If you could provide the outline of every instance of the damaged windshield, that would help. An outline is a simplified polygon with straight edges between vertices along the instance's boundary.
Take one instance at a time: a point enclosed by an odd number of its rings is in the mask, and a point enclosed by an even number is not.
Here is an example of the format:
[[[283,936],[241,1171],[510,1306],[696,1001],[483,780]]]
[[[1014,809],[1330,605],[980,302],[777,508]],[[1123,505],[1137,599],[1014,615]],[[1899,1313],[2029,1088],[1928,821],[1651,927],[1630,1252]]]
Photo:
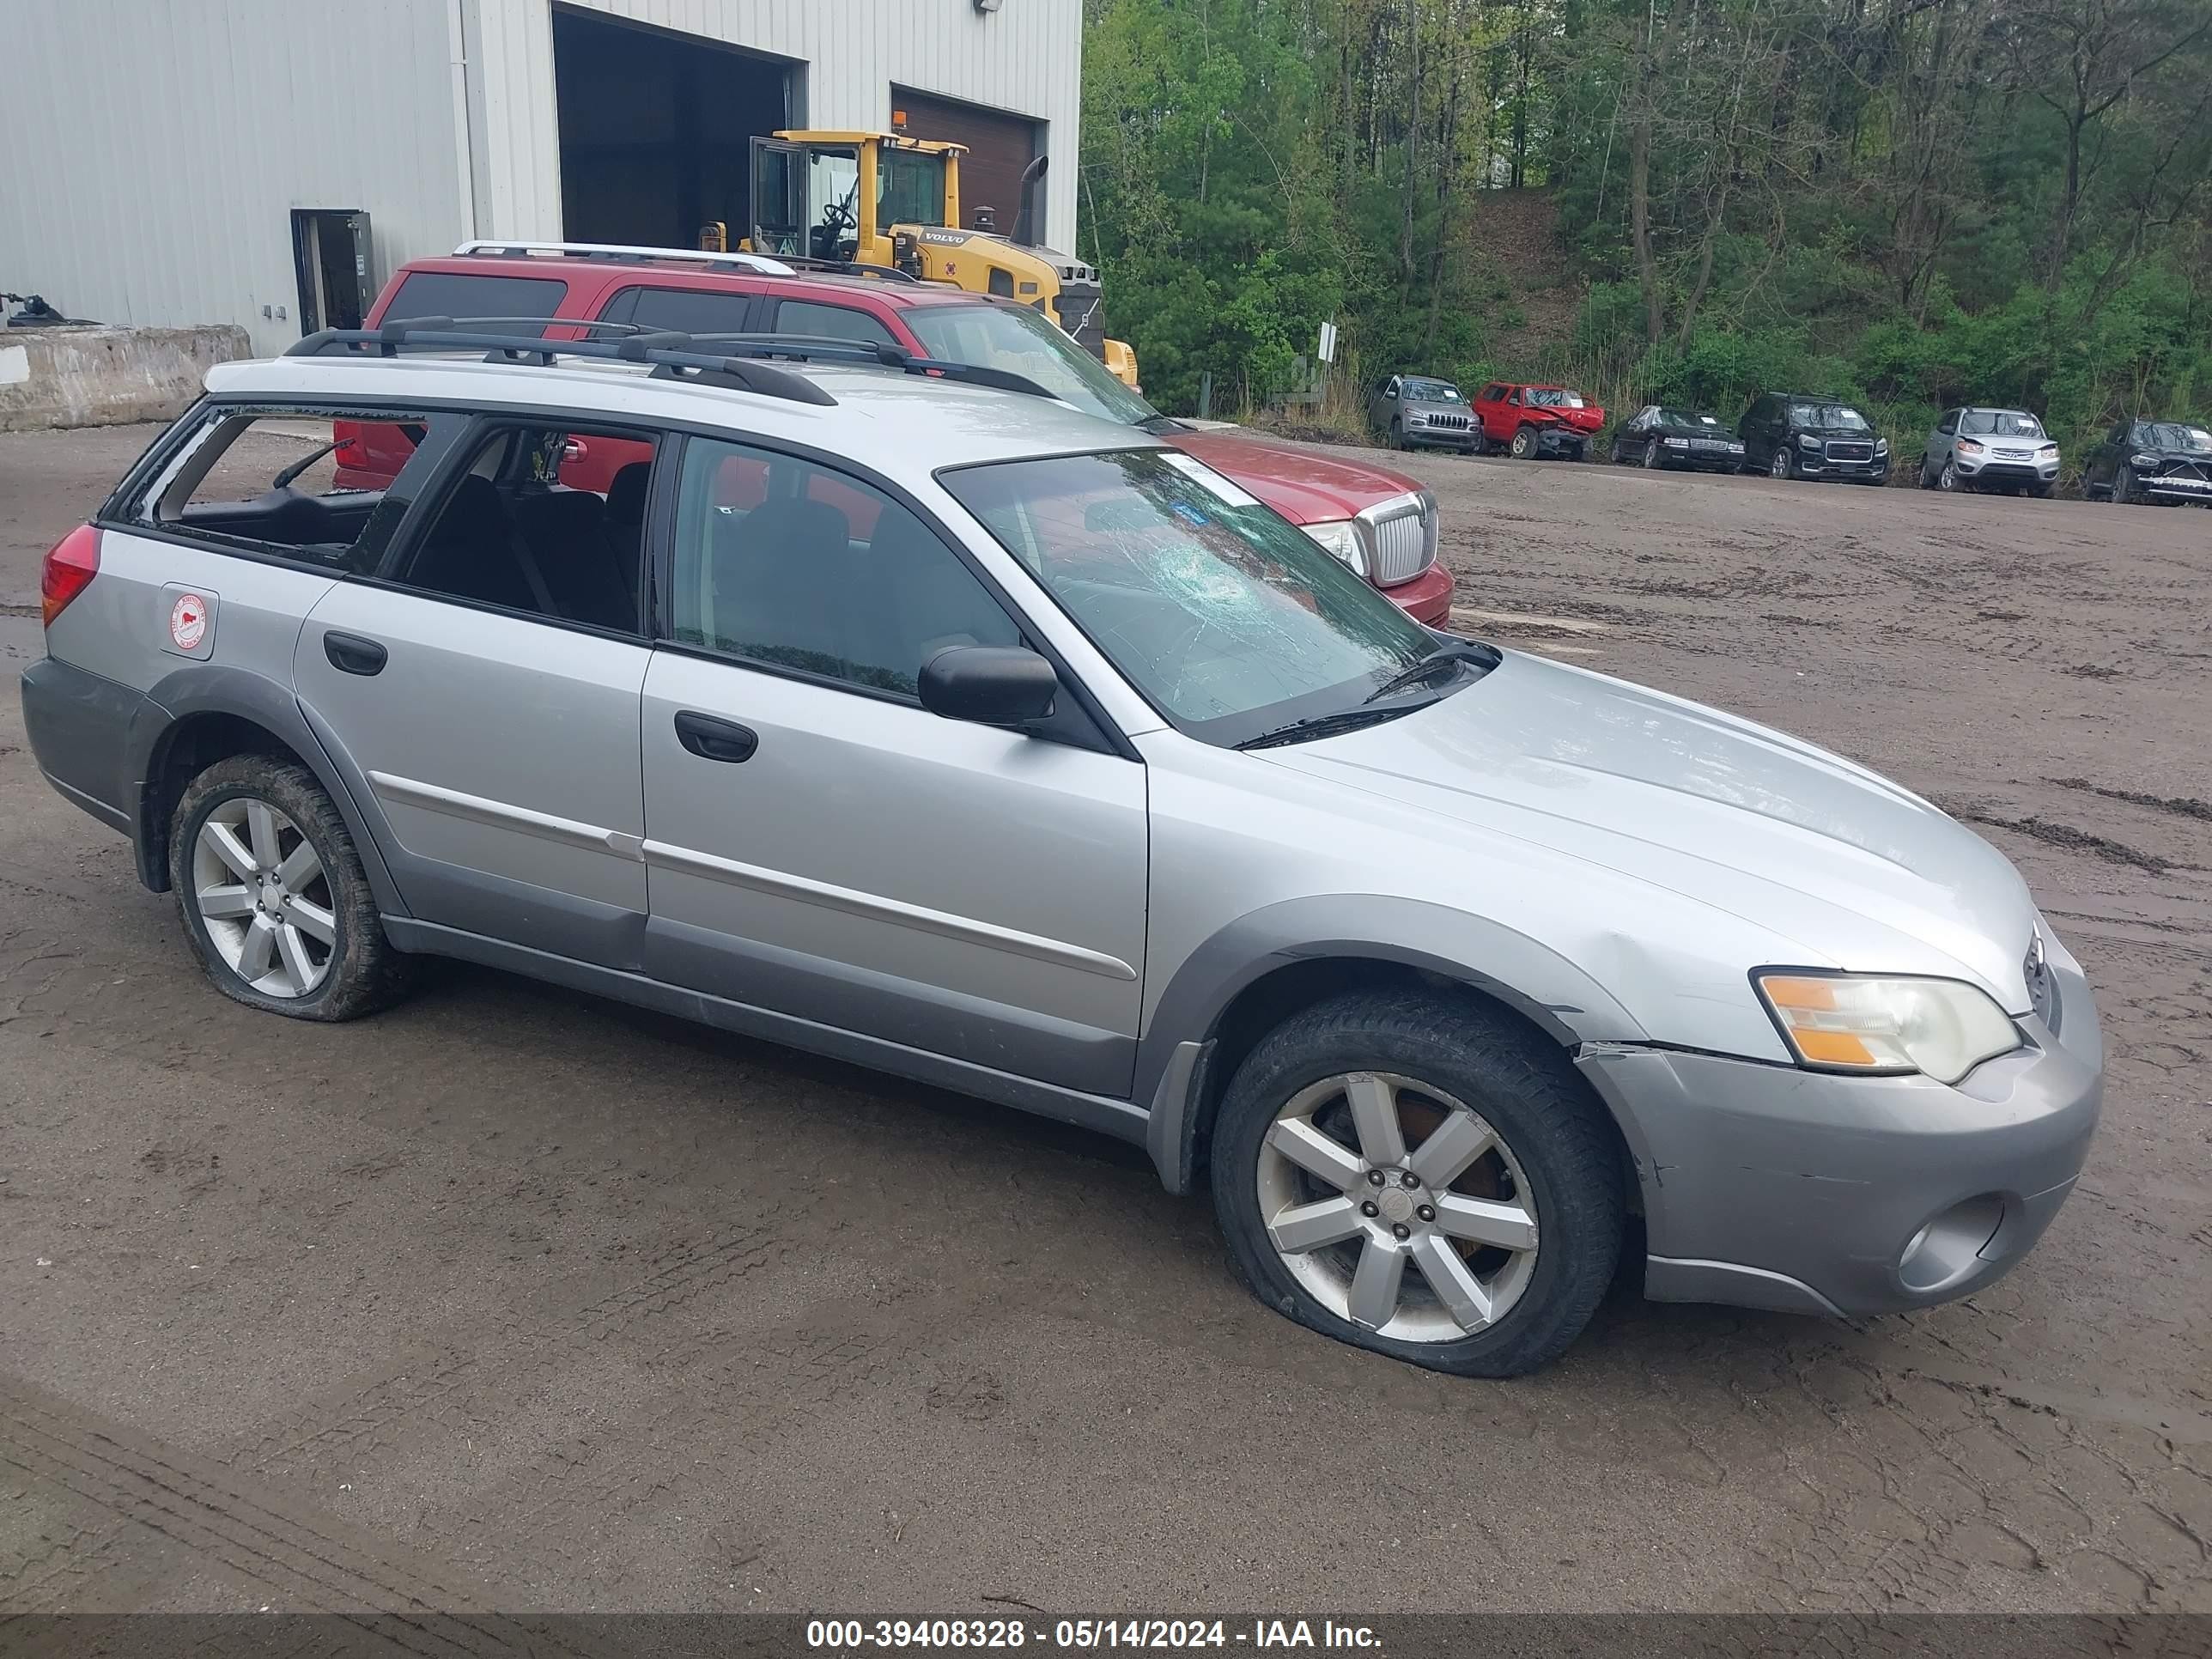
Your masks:
[[[1447,671],[1369,706],[1365,701],[1439,649],[1439,641],[1322,548],[1224,477],[1174,450],[1148,450],[991,464],[944,471],[943,483],[1031,574],[1156,708],[1191,735],[1231,746],[1316,717],[1383,718],[1410,711],[1464,681]]]

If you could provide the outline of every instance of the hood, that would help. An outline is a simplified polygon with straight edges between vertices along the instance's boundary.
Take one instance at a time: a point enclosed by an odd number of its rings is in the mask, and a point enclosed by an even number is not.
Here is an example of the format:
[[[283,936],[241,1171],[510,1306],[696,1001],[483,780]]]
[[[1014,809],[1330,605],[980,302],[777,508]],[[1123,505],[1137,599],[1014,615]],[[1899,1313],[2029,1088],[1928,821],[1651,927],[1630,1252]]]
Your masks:
[[[1949,974],[1980,981],[2012,1013],[2027,1007],[2023,964],[2037,914],[2024,883],[2002,854],[1931,805],[1861,767],[1819,748],[1713,709],[1547,659],[1510,652],[1490,675],[1415,714],[1328,739],[1258,751],[1318,779],[1528,841],[1708,904],[1793,941],[1802,953],[1790,965]]]
[[[1349,518],[1382,501],[1420,490],[1416,480],[1382,466],[1349,461],[1268,440],[1200,432],[1176,432],[1164,434],[1170,443],[1229,477],[1293,524],[1304,525]]]

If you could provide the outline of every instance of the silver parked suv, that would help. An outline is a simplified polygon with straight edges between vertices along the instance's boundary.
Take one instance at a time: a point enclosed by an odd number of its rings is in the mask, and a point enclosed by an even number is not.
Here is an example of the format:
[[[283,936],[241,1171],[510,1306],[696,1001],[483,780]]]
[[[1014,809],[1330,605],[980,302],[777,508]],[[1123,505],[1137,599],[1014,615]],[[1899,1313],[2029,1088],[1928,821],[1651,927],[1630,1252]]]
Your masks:
[[[1326,1334],[1438,1370],[1495,1376],[1542,1365],[1591,1317],[1638,1217],[1647,1294],[1833,1315],[1908,1309],[1969,1293],[2021,1259],[2066,1198],[2098,1120],[2102,1053],[2088,987],[2003,857],[1924,801],[1838,757],[1742,720],[1573,667],[1427,631],[1220,473],[1144,434],[1079,414],[1007,374],[856,344],[641,334],[569,343],[433,323],[310,338],[283,361],[228,366],[46,567],[47,656],[24,676],[25,715],[41,767],[58,789],[133,841],[143,881],[177,893],[186,935],[220,989],[268,1012],[327,1021],[368,1012],[398,992],[418,952],[488,963],[996,1099],[1145,1145],[1172,1191],[1208,1183],[1237,1267],[1267,1304]],[[312,420],[394,481],[382,491],[318,490],[296,434]],[[629,455],[601,492],[559,484],[563,463]]]

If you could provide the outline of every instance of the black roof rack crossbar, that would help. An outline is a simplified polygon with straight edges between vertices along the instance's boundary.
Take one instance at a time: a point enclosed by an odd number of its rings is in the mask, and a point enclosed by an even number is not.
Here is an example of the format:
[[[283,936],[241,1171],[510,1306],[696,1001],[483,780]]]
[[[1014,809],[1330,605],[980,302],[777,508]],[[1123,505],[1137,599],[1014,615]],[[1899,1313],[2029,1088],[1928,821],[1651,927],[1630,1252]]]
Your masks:
[[[871,363],[912,374],[937,376],[1024,394],[1057,399],[1058,394],[1028,377],[985,366],[915,356],[896,346],[838,337],[775,333],[740,332],[690,335],[692,343],[730,349],[733,355],[794,360]]]
[[[677,332],[647,334],[616,341],[587,340],[572,341],[530,340],[458,325],[450,319],[417,319],[372,330],[325,330],[307,337],[287,350],[286,356],[344,356],[373,346],[381,356],[394,356],[400,347],[485,349],[487,362],[515,362],[526,358],[549,365],[558,356],[641,362],[670,368],[713,372],[755,393],[817,406],[835,406],[836,398],[805,378],[762,362],[744,361],[766,354],[747,352],[735,355],[688,349],[695,337]]]

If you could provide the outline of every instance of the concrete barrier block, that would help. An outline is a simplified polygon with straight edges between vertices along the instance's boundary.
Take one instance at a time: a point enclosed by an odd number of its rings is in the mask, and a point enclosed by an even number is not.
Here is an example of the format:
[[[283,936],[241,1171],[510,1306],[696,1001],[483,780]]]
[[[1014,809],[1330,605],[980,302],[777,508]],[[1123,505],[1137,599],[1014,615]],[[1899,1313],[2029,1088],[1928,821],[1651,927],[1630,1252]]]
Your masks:
[[[248,333],[236,324],[183,328],[75,327],[0,330],[0,432],[173,419],[199,395],[206,371],[215,364],[250,356]]]

